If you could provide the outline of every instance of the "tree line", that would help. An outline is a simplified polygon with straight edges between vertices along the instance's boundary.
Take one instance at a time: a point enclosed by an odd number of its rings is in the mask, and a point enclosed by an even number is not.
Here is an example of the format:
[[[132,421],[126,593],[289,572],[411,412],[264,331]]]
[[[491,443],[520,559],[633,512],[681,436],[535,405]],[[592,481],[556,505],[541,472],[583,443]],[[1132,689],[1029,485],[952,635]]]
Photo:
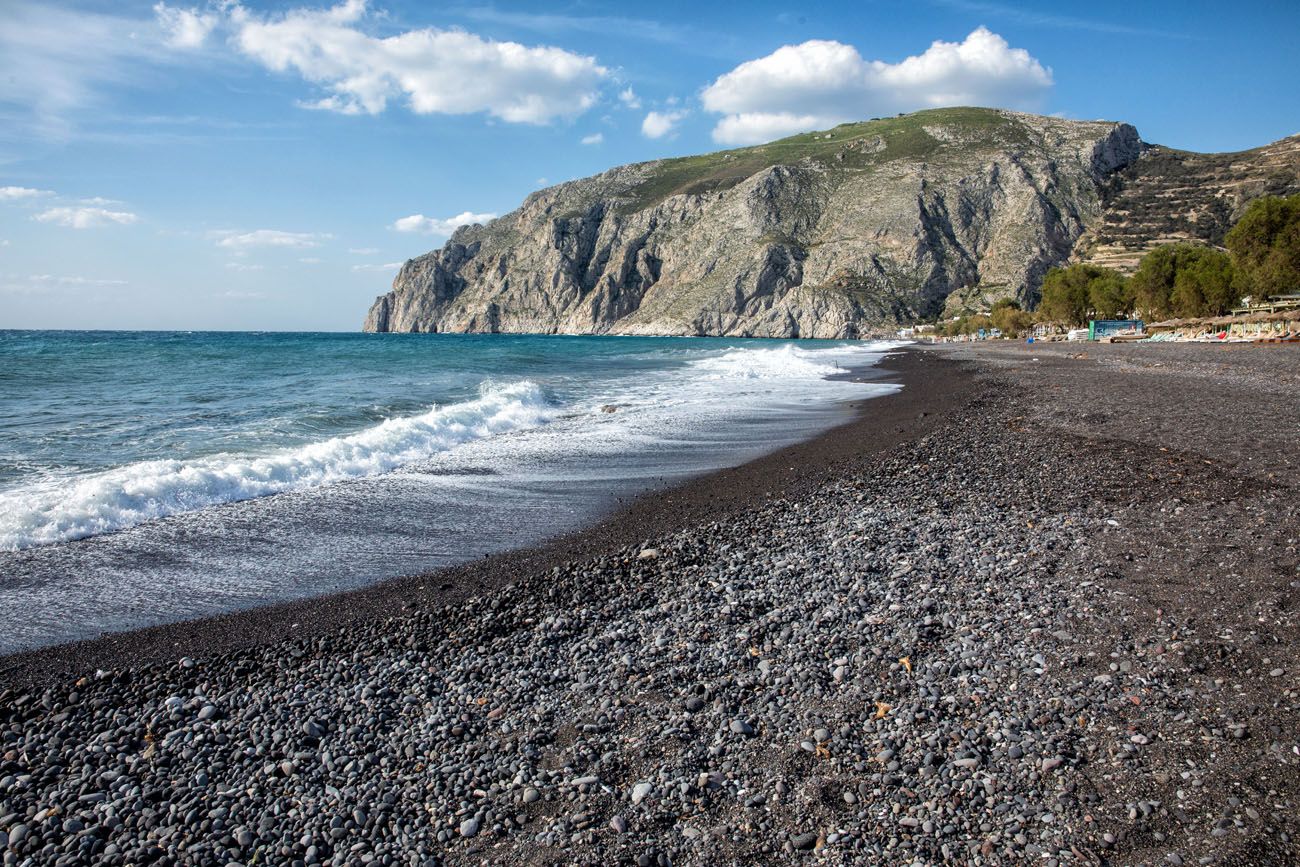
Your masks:
[[[1146,254],[1131,277],[1101,266],[1078,264],[1050,270],[1043,280],[1041,300],[1034,316],[1010,300],[999,301],[987,315],[969,316],[941,325],[940,332],[948,335],[974,333],[980,328],[999,328],[1007,335],[1027,330],[1035,320],[1077,326],[1085,325],[1091,319],[1118,319],[1133,315],[1152,322],[1174,317],[1189,318],[1224,315],[1247,295],[1259,300],[1300,290],[1300,195],[1256,199],[1225,237],[1226,252],[1210,247],[1183,243],[1160,246]]]

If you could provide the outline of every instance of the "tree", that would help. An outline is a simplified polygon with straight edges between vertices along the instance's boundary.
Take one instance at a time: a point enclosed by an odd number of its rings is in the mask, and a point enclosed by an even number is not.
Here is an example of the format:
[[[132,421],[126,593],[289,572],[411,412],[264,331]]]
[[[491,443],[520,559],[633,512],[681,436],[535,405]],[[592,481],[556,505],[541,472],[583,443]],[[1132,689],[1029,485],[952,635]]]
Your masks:
[[[1171,296],[1176,276],[1176,249],[1172,246],[1159,246],[1143,256],[1136,271],[1130,279],[1136,313],[1148,320],[1163,320],[1172,316]]]
[[[1118,272],[1108,271],[1091,279],[1089,286],[1089,299],[1092,310],[1099,319],[1117,319],[1128,315],[1133,305],[1133,298],[1128,282]]]
[[[1139,313],[1149,319],[1163,319],[1173,315],[1184,317],[1223,315],[1240,299],[1240,280],[1230,257],[1219,250],[1199,245],[1178,244],[1158,247],[1145,255],[1131,280],[1134,302]]]
[[[1239,301],[1239,281],[1231,259],[1226,253],[1208,248],[1190,248],[1179,265],[1171,295],[1171,305],[1177,315],[1189,317],[1224,315]]]
[[[1127,283],[1119,272],[1093,265],[1077,264],[1065,268],[1051,269],[1044,279],[1039,310],[1040,316],[1046,320],[1076,326],[1083,326],[1094,313],[1101,318],[1113,318],[1131,310],[1132,302]]]
[[[994,304],[990,313],[990,318],[993,326],[1001,331],[1005,336],[1014,336],[1028,329],[1032,323],[1032,317],[1020,308],[1019,303],[1011,299],[1003,299]]]
[[[1061,322],[1072,326],[1086,324],[1089,306],[1088,285],[1090,278],[1086,270],[1089,266],[1073,265],[1066,268],[1051,269],[1044,278],[1039,309],[1040,315],[1048,321]]]
[[[1232,255],[1240,276],[1239,288],[1261,298],[1300,291],[1300,193],[1286,198],[1266,197],[1255,200],[1225,238],[1225,244]]]

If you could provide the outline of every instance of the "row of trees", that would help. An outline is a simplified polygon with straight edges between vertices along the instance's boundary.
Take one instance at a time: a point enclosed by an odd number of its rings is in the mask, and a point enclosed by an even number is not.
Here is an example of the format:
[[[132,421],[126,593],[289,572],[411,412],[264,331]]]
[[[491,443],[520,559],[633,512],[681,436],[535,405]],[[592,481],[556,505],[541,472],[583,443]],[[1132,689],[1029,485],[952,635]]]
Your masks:
[[[1132,277],[1095,265],[1079,264],[1049,271],[1044,280],[1038,314],[1039,320],[1083,326],[1091,318],[1112,319],[1134,314],[1146,320],[1223,315],[1248,294],[1258,299],[1300,290],[1300,195],[1283,198],[1269,197],[1256,200],[1224,239],[1227,252],[1186,243],[1159,247],[1144,256]],[[1002,328],[1008,334],[1023,329],[1016,329]]]

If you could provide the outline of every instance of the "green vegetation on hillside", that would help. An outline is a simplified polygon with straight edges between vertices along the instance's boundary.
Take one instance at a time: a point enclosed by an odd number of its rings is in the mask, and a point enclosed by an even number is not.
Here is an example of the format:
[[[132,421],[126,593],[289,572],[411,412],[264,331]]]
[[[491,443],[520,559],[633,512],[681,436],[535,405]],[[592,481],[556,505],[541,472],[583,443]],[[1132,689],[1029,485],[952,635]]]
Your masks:
[[[896,159],[928,157],[944,145],[925,130],[925,126],[942,126],[965,139],[992,147],[1029,143],[1029,138],[1023,125],[991,108],[946,108],[841,125],[830,130],[800,134],[761,145],[667,160],[656,166],[653,175],[631,191],[631,212],[655,205],[672,195],[701,193],[728,188],[762,170],[777,165],[792,165],[807,159],[855,168]]]

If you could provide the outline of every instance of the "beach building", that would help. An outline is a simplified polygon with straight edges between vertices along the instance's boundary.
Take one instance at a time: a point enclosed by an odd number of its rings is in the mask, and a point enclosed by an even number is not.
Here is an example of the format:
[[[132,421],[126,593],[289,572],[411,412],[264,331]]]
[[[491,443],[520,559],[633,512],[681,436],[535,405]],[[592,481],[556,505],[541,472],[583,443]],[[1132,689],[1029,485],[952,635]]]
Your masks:
[[[1280,295],[1266,301],[1251,303],[1251,298],[1243,299],[1244,303],[1242,307],[1235,308],[1230,311],[1234,315],[1250,315],[1258,313],[1275,313],[1290,310],[1300,309],[1300,292]]]
[[[1119,338],[1135,339],[1144,333],[1144,324],[1142,320],[1134,319],[1125,319],[1123,320],[1090,320],[1088,331],[1088,339],[1094,341]]]

